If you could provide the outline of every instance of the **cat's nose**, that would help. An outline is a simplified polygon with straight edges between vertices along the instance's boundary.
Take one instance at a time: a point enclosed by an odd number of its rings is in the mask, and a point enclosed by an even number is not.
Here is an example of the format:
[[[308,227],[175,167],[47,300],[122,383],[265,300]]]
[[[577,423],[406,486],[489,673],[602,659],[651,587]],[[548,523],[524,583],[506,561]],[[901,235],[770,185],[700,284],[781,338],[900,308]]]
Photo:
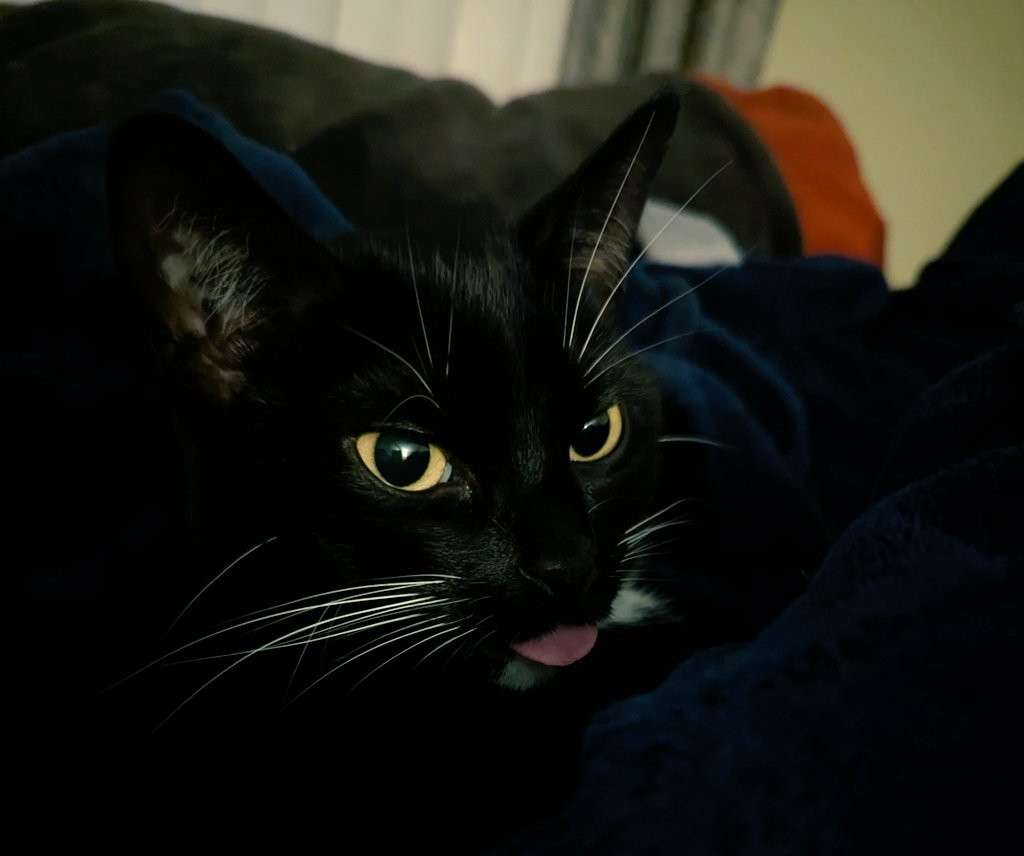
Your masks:
[[[544,554],[520,567],[520,575],[525,579],[549,595],[554,596],[572,595],[584,592],[593,581],[596,568],[596,552],[591,544],[578,544],[571,554]]]
[[[535,498],[527,504],[519,519],[520,575],[525,579],[549,595],[569,595],[585,591],[594,579],[597,562],[597,550],[590,533],[585,510],[574,503],[549,497]]]

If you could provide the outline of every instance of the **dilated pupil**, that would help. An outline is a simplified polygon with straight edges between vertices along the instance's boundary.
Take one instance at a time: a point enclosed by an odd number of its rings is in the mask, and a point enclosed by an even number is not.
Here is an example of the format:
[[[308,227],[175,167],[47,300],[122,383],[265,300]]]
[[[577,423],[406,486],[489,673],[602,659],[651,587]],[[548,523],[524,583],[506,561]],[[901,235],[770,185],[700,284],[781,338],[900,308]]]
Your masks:
[[[603,447],[609,436],[610,428],[610,419],[607,412],[586,423],[576,437],[572,445],[574,450],[582,457],[587,457],[598,453]]]
[[[374,462],[380,475],[389,483],[398,487],[412,485],[425,474],[430,462],[430,453],[429,446],[397,435],[381,434],[376,441],[374,452]]]

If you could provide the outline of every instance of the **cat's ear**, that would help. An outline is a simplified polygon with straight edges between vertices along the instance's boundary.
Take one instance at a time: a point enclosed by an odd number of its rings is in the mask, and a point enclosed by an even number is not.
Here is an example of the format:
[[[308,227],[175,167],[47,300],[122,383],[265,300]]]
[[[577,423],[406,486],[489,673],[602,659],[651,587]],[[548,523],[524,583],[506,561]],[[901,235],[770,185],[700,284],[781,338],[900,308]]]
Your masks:
[[[519,226],[519,239],[524,247],[539,248],[553,254],[559,265],[571,271],[578,287],[585,275],[588,292],[607,295],[624,275],[633,260],[632,244],[652,181],[660,165],[675,127],[680,106],[678,92],[666,88],[627,117],[597,150],[566,180],[525,215]]]
[[[329,254],[296,226],[223,145],[194,125],[173,116],[154,114],[131,119],[112,134],[108,167],[108,197],[112,244],[122,274],[135,292],[151,322],[151,334],[171,369],[184,384],[215,400],[225,402],[235,397],[246,383],[244,360],[258,349],[270,325],[285,324],[322,291],[330,269]]]

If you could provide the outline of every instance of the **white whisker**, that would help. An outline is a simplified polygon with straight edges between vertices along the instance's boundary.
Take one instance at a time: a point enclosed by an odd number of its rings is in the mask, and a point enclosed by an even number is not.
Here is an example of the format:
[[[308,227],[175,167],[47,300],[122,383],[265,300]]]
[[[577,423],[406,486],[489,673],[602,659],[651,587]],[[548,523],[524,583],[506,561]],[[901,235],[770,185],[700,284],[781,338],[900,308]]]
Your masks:
[[[285,696],[289,693],[296,678],[303,659],[312,641],[316,629],[324,620],[331,606],[325,606],[321,613],[320,620],[310,627],[310,633],[300,651],[293,669],[285,688]]]
[[[301,692],[291,700],[290,704],[296,701],[334,673],[364,656],[385,646],[417,634],[429,632],[439,627],[450,626],[443,623],[439,624],[435,623],[425,628],[421,627],[418,629],[403,633],[408,628],[400,628],[376,640],[376,644],[368,644],[363,646],[351,655],[343,659],[314,681]],[[432,620],[428,618],[409,626],[416,626]]]
[[[335,602],[321,603],[296,609],[286,610],[260,617],[248,619],[217,630],[182,645],[162,655],[114,683],[113,688],[137,676],[145,671],[182,653],[219,637],[256,625],[253,629],[264,629],[291,617],[350,601],[340,600]],[[402,604],[386,604],[366,610],[359,611],[359,614],[370,614],[375,616],[398,607],[415,608],[428,605],[438,599],[428,597],[411,599]],[[274,646],[279,642],[304,633],[311,628],[307,626],[287,633],[263,647]],[[347,613],[346,617],[352,617],[358,613]],[[194,659],[212,659],[207,657]],[[224,656],[219,654],[215,659]],[[366,598],[370,600],[378,598]]]
[[[410,332],[410,342],[421,370],[421,371],[425,377],[429,374],[426,364],[423,358],[423,355],[414,335]]]
[[[671,551],[658,549],[653,549],[637,553],[631,553],[623,556],[622,563],[633,562],[640,562],[647,559],[663,555],[668,555]],[[633,568],[626,568],[624,567],[619,569],[619,573],[633,573],[639,569]],[[659,546],[664,546],[669,542],[662,542]]]
[[[686,289],[681,293],[670,299],[634,324],[614,340],[597,358],[585,372],[585,376],[591,372],[612,350],[638,328],[680,300],[685,298],[726,270],[728,266],[723,266],[697,284]]]
[[[458,622],[448,622],[419,630],[414,634],[409,635],[416,635],[439,627],[442,628],[439,632],[408,646],[378,665],[366,674],[358,681],[352,685],[352,689],[355,689],[367,680],[374,674],[398,658],[408,653],[415,648],[432,640],[440,636],[457,631],[459,627]],[[397,639],[391,641],[399,641]]]
[[[392,581],[385,581],[348,586],[338,589],[325,591],[276,604],[274,606],[254,611],[238,617],[242,619],[275,612],[308,601],[319,601],[311,608],[318,608],[325,604],[322,598],[337,598],[331,603],[344,603],[366,596],[361,593],[370,593],[382,596],[386,593],[393,598],[402,595],[402,590],[442,584],[448,579],[459,579],[453,576],[431,580],[415,580],[403,581],[403,577],[385,578]],[[335,596],[348,595],[344,600]]]
[[[277,539],[277,536],[273,536],[250,548],[232,561],[206,584],[200,590],[186,605],[170,624],[168,630],[173,628],[204,593],[213,585],[239,563],[251,555],[258,550]]]
[[[672,443],[670,442],[688,443],[712,446],[719,448],[730,448],[723,444],[706,438],[694,436],[682,435],[664,435],[658,438],[659,443],[663,442]]]
[[[205,682],[178,705],[157,725],[154,731],[158,731],[188,704],[215,682],[240,665],[257,654],[279,647],[280,642],[296,633],[303,633],[309,628],[303,628],[298,631],[293,631],[247,652]],[[317,680],[291,701],[294,701],[338,668],[338,666]],[[421,629],[405,635],[413,635],[431,630],[444,625],[435,624],[430,627]],[[406,636],[399,636],[387,642],[396,641]],[[376,646],[362,653],[367,653],[381,646]],[[353,658],[342,663],[343,665],[357,658]]]
[[[394,581],[401,582],[413,580],[420,578],[427,578],[428,582],[436,581],[457,580],[462,580],[464,576],[455,574],[443,574],[430,572],[432,573],[414,574],[399,574],[388,576],[374,577],[378,584],[385,584]]]
[[[709,328],[703,328],[675,335],[635,350],[631,351],[614,362],[606,366],[596,374],[586,380],[585,386],[588,386],[603,374],[621,364],[635,358],[645,352],[669,343],[689,337],[704,332],[712,331],[722,329],[718,327],[711,327]],[[588,377],[589,369],[584,373],[584,377]]]
[[[155,726],[154,733],[162,728],[187,705],[214,683],[222,678],[234,669],[257,654],[272,649],[277,643],[294,635],[294,630],[265,644],[249,651],[235,660],[203,683],[180,703],[165,717]],[[309,628],[303,628],[302,632]]]
[[[665,513],[680,505],[688,500],[684,498],[673,501],[662,508],[639,521],[626,529],[625,534],[631,533]]]
[[[619,546],[628,546],[633,547],[643,539],[656,532],[665,529],[685,524],[688,521],[680,520],[676,520],[655,524],[653,524],[638,532],[623,539],[619,542]]]
[[[489,638],[494,635],[497,631],[495,628],[485,634],[479,639],[475,643],[472,647],[471,650],[477,649]]]
[[[616,496],[612,496],[599,501],[592,506],[587,511],[588,516],[593,513],[599,508],[608,502],[621,498]]]
[[[650,554],[650,551],[660,551],[661,547],[666,547],[680,540],[682,536],[677,535],[668,538],[664,538],[656,542],[646,543],[638,543],[631,545],[622,557],[622,561],[629,561],[638,559]],[[692,521],[682,519],[681,524],[687,524]]]
[[[186,659],[176,660],[175,664],[203,662],[238,657],[246,658],[256,653],[281,650],[306,645],[309,640],[292,638],[310,632],[312,641],[324,642],[333,639],[356,635],[401,622],[404,626],[393,632],[398,632],[406,626],[412,626],[436,619],[423,611],[415,611],[415,607],[395,611],[408,613],[376,620],[379,616],[365,616],[353,623],[359,626],[332,632],[322,629],[319,621],[288,632],[261,646],[240,651],[236,650]],[[421,617],[419,622],[409,625],[409,620]],[[323,635],[316,636],[317,631]]]
[[[255,625],[260,626],[268,626],[274,622],[332,606],[357,605],[379,601],[392,601],[360,612],[369,612],[374,610],[390,608],[397,599],[404,598],[403,603],[430,603],[438,598],[425,594],[414,595],[411,591],[385,591],[368,594],[351,595],[327,600],[318,600],[312,604],[284,609],[287,604],[283,604],[277,607],[241,616],[238,622],[228,627],[217,630],[216,635],[232,630],[238,630]],[[349,614],[358,614],[358,610]]]
[[[449,377],[454,314],[454,298],[450,305],[445,368],[445,377]],[[458,276],[458,266],[461,243],[461,225],[460,223],[457,233],[453,264],[453,278],[452,289],[454,294],[455,288],[455,282],[454,277]]]
[[[434,399],[427,395],[417,393],[406,397],[391,409],[387,415],[381,422],[387,424],[395,412],[402,406],[410,401],[418,399],[423,399],[428,401],[436,408],[440,410],[440,406]]]
[[[578,214],[578,207],[574,215],[571,237],[570,249],[567,266],[567,274],[565,298],[565,306],[563,322],[563,350],[567,345],[567,341],[569,318],[569,307],[573,269],[573,262],[575,244]]]
[[[394,611],[400,613],[409,613],[395,615],[364,617],[348,624],[339,624],[325,629],[318,623],[286,635],[291,636],[297,632],[303,633],[310,628],[316,641],[324,642],[360,634],[383,627],[402,622],[408,623],[410,619],[419,618],[425,615],[424,621],[431,620],[426,611],[412,607]],[[280,650],[298,645],[305,644],[305,640],[286,640],[284,636],[280,638],[269,650]]]
[[[460,639],[462,639],[476,630],[483,621],[476,624],[467,630],[452,637],[444,641],[424,655],[413,667],[414,669],[420,666],[430,657],[447,646],[454,643]]]
[[[318,632],[317,641],[323,641],[357,634],[385,623],[390,623],[391,619],[385,622],[365,623],[379,616],[375,615],[367,618],[362,618],[357,621],[345,621],[339,622]],[[429,609],[433,609],[440,605],[458,603],[467,599],[456,599],[454,600],[443,600],[418,607],[409,607],[405,609],[423,609],[424,613]],[[395,608],[392,612],[400,612],[405,610]],[[382,611],[381,615],[388,614]]]
[[[674,213],[644,247],[628,267],[611,290],[592,324],[590,331],[580,351],[579,358],[581,362],[602,317],[618,291],[630,273],[636,265],[646,254],[651,247],[661,236],[675,220],[704,189],[727,168],[734,163],[731,159],[711,175]]]
[[[331,628],[343,628],[375,620],[383,616],[413,609],[423,609],[450,602],[445,599],[422,597],[407,600],[399,603],[383,604],[368,608],[335,615],[329,622]],[[319,604],[267,620],[251,630],[263,630],[298,616],[315,611],[319,608]],[[339,607],[348,601],[341,601],[323,605],[328,608],[333,606]],[[233,629],[241,629],[238,624]],[[366,602],[361,600],[355,603]]]
[[[643,146],[656,113],[652,112],[639,143],[614,198],[600,230],[591,253],[578,293],[568,340],[568,349],[572,350],[574,335],[580,307],[587,280],[608,224]]]
[[[389,347],[351,327],[343,324],[343,328],[385,351],[387,353],[396,358],[410,370],[426,389],[429,395],[433,398],[433,392],[425,378],[410,362]]]
[[[424,319],[415,271],[411,239],[408,226],[408,222],[406,222],[406,233],[410,271],[418,313],[429,365],[433,369],[433,364],[432,355],[427,330]]]

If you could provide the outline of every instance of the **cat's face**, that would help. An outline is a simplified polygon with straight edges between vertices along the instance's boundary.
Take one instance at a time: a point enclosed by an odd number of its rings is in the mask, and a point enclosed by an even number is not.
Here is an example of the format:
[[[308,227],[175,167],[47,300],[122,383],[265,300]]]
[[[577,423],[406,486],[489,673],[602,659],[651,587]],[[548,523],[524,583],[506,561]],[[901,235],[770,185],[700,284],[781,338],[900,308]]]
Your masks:
[[[413,237],[346,236],[325,249],[299,231],[217,143],[175,119],[151,117],[127,125],[114,140],[110,183],[113,233],[122,268],[141,298],[167,371],[193,464],[199,523],[213,565],[189,584],[198,596],[188,612],[215,616],[199,649],[235,653],[223,665],[284,652],[292,663],[316,659],[311,685],[326,676],[350,685],[377,671],[428,664],[518,689],[533,687],[587,657],[606,629],[643,620],[659,608],[658,600],[629,581],[630,558],[653,495],[657,469],[658,393],[640,360],[632,358],[615,325],[615,300],[631,261],[630,245],[646,192],[676,118],[675,96],[664,96],[634,114],[580,170],[513,228],[473,247],[456,240],[448,251],[423,246]]]

